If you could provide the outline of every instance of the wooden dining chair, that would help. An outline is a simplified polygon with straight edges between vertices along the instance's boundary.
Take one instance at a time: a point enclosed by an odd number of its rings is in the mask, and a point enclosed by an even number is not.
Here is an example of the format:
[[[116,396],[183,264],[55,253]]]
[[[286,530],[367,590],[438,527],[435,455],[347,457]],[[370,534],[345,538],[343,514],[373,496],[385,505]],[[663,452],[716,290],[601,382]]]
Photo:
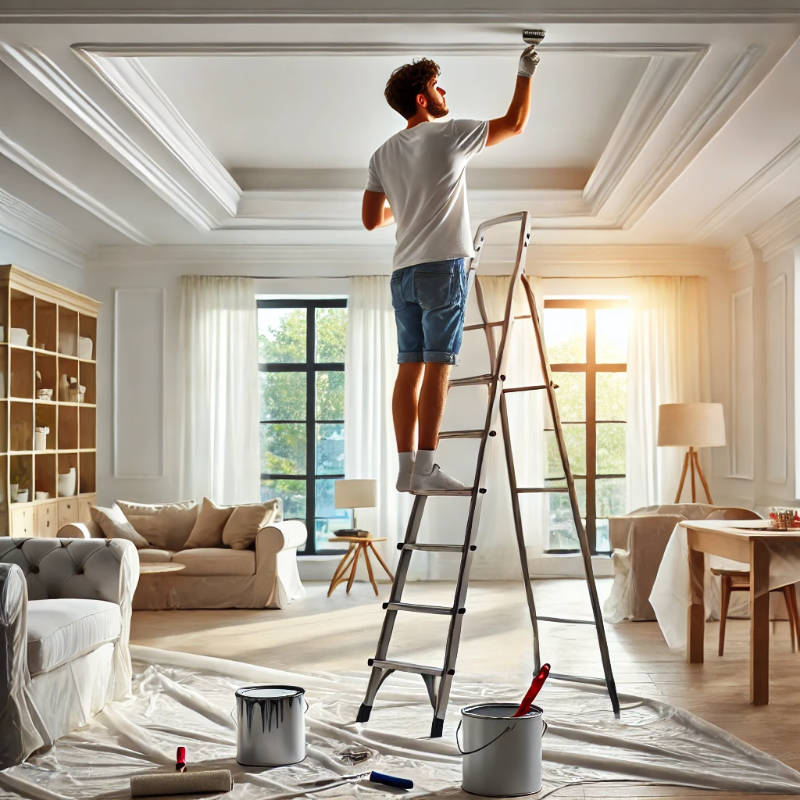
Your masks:
[[[712,568],[711,573],[720,577],[721,587],[720,620],[718,655],[722,656],[724,652],[724,640],[727,616],[731,593],[735,591],[750,591],[750,572],[746,571]],[[774,592],[781,592],[784,598],[789,618],[789,624],[792,652],[796,652],[800,641],[800,617],[794,583],[770,590]],[[712,513],[705,518],[709,520],[742,519],[763,519],[757,512],[726,509],[721,509]]]

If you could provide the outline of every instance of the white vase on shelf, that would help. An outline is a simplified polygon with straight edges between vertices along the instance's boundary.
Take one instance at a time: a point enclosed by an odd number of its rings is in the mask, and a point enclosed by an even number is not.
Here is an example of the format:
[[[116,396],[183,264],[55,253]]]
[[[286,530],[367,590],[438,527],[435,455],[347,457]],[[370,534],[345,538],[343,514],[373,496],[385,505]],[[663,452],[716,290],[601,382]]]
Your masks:
[[[76,467],[71,467],[67,473],[59,473],[57,479],[57,485],[58,495],[61,497],[73,496],[75,494],[76,486]]]

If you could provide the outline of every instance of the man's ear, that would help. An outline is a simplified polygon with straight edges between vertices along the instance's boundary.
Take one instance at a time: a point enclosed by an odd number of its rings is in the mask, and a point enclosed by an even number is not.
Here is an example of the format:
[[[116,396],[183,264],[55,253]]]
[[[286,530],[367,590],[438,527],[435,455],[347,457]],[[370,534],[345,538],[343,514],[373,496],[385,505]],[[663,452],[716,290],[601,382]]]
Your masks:
[[[428,104],[428,98],[426,94],[422,93],[417,93],[416,100],[418,107],[423,107],[421,108],[426,109]]]

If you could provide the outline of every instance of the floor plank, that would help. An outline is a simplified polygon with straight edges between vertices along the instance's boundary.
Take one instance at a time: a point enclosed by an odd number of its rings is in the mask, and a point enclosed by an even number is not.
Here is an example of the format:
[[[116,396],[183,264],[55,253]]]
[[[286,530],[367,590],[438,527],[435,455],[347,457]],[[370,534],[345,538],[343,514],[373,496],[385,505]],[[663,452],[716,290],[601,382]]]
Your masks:
[[[791,653],[787,621],[771,626],[771,704],[757,707],[748,704],[749,621],[728,620],[724,658],[716,655],[718,624],[706,624],[705,664],[687,664],[682,653],[667,650],[656,623],[640,622],[606,626],[618,691],[650,697],[683,707],[800,770],[800,714],[794,713],[800,702],[800,654]],[[133,643],[238,660],[278,668],[313,671],[363,670],[367,677],[366,659],[373,655],[383,615],[380,603],[388,598],[389,584],[380,584],[381,596],[376,599],[369,584],[358,582],[348,596],[342,588],[326,599],[327,584],[308,583],[308,597],[284,610],[213,610],[134,612],[131,639]],[[522,587],[514,582],[473,582],[470,586],[458,665],[458,673],[485,675],[487,680],[519,682],[521,696],[530,679],[532,660],[530,627]],[[542,655],[557,671],[602,675],[598,656],[586,637],[586,626],[542,625]],[[391,653],[418,663],[441,663],[446,620],[421,623],[416,614],[412,620],[399,620]],[[712,797],[716,800],[740,800],[747,795],[628,784],[587,785],[559,791],[554,797],[618,798],[645,797]],[[547,580],[534,583],[538,612],[583,617],[588,607],[584,582],[573,580]],[[450,605],[453,586],[445,582],[409,584],[404,600]],[[599,580],[598,587],[601,598],[608,594],[609,580]]]

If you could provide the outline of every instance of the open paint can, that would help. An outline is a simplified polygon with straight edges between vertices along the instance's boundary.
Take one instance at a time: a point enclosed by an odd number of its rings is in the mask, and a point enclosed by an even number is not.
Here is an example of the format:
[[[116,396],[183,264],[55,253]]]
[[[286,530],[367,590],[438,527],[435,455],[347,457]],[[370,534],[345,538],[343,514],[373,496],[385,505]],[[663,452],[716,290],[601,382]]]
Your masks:
[[[238,731],[237,740],[237,763],[249,766],[284,766],[302,761],[306,757],[305,740],[305,716],[306,706],[303,687],[271,685],[239,688],[236,693]]]
[[[542,737],[547,727],[542,717],[542,709],[534,705],[525,716],[513,717],[519,703],[492,703],[468,706],[461,709],[462,718],[456,733],[457,744],[462,755],[462,788],[467,792],[484,796],[513,797],[536,793],[541,789],[542,779],[541,759],[542,751]],[[463,727],[463,743],[458,736]]]

